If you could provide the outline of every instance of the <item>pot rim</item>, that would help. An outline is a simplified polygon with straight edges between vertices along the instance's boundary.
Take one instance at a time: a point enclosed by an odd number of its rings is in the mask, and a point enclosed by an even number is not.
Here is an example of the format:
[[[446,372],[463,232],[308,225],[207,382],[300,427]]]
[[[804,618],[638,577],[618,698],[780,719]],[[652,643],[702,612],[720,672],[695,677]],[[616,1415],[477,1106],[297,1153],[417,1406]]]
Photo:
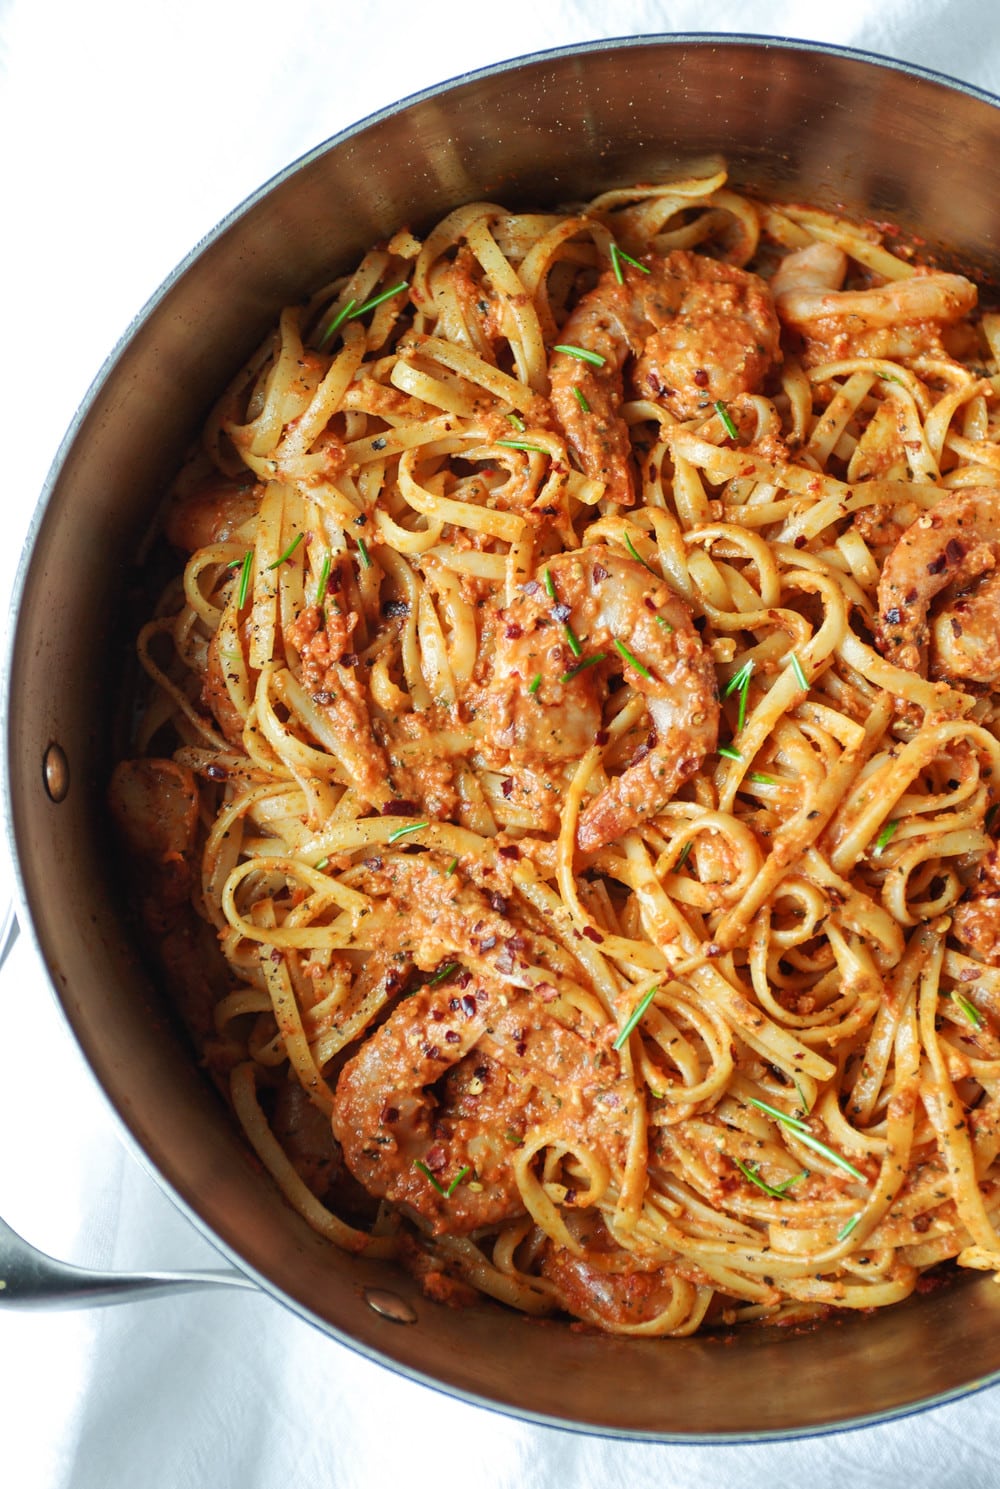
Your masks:
[[[451,1398],[541,1426],[620,1440],[704,1445],[788,1441],[831,1434],[901,1419],[976,1393],[1000,1381],[1000,1368],[975,1381],[951,1387],[919,1400],[828,1423],[748,1432],[691,1433],[621,1428],[569,1420],[483,1396],[422,1372],[329,1323],[270,1281],[226,1242],[177,1190],[142,1145],[95,1070],[70,1017],[47,962],[26,887],[11,788],[14,678],[19,636],[18,621],[40,537],[66,460],[127,348],[207,250],[279,187],[306,167],[380,123],[425,102],[441,99],[482,81],[558,61],[656,47],[671,50],[702,48],[724,52],[735,49],[835,57],[927,81],[1000,110],[1000,96],[933,69],[859,48],[758,33],[683,32],[605,38],[522,54],[440,81],[372,112],[297,156],[238,203],[195,243],[133,316],[99,367],[55,451],[27,528],[6,615],[0,695],[0,806],[8,858],[8,875],[21,929],[29,938],[63,1022],[87,1066],[126,1147],[197,1231],[260,1289],[295,1314],[370,1361]]]

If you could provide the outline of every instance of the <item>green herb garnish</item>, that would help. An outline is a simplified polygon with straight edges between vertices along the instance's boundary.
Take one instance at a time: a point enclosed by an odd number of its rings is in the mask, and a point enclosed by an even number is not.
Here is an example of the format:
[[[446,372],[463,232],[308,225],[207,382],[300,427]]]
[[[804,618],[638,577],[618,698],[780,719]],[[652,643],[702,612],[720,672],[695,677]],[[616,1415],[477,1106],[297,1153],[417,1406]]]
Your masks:
[[[755,667],[755,659],[749,658],[731,678],[724,690],[723,697],[728,697],[735,692],[739,693],[738,706],[738,715],[736,733],[742,732],[745,722],[747,709],[748,693],[750,679]]]
[[[730,415],[725,403],[720,400],[714,402],[713,406],[721,421],[729,437],[734,439],[738,437],[738,430]]]
[[[672,634],[674,632],[674,628],[671,623],[667,621],[660,615],[656,615],[654,618],[658,624],[666,630],[668,634]]]
[[[569,344],[556,344],[553,349],[557,351],[574,357],[597,367],[604,367],[606,360],[603,356],[588,349]]]
[[[621,263],[625,262],[647,274],[651,272],[649,268],[642,264],[619,248],[616,243],[612,242],[610,248],[610,256],[612,268],[616,279],[619,284],[624,283],[624,277],[621,268]]]
[[[318,343],[320,350],[328,340],[353,313],[357,301],[352,298],[343,305],[321,336]]]
[[[544,447],[530,442],[507,439],[499,439],[494,442],[503,447],[521,451],[537,453],[544,455],[551,453]]]
[[[365,314],[399,293],[408,289],[408,285],[404,280],[395,285],[375,295],[361,305],[351,311],[349,316],[344,318],[355,319]]]
[[[523,433],[526,429],[525,421],[515,412],[507,412],[506,417],[516,430]]]
[[[575,384],[572,388],[572,392],[581,409],[584,414],[589,414],[591,410],[589,403],[582,389]]]
[[[450,1198],[462,1180],[470,1171],[470,1165],[465,1165],[446,1188],[438,1181],[425,1164],[420,1160],[414,1159],[414,1165],[431,1183],[438,1192],[445,1198]]]
[[[978,1030],[983,1027],[983,1020],[979,1011],[971,1001],[958,991],[952,991],[951,996],[971,1025]]]
[[[725,758],[737,761],[742,761],[743,755],[731,745],[722,745],[718,747],[717,753],[721,756]]]
[[[768,1195],[774,1198],[780,1199],[784,1198],[788,1189],[795,1183],[808,1176],[808,1171],[804,1170],[800,1173],[791,1177],[779,1186],[772,1186],[766,1183],[759,1175],[759,1169],[745,1164],[739,1159],[735,1157],[734,1162],[746,1178]]]
[[[250,583],[250,574],[253,555],[253,550],[251,549],[246,552],[242,561],[237,598],[237,608],[242,609],[247,599]]]
[[[357,544],[361,561],[364,568],[372,568],[372,561],[365,540],[360,537],[357,540]]]
[[[447,877],[453,874],[457,869],[459,860],[457,855],[452,859],[445,872],[445,876]]]
[[[432,976],[425,985],[428,987],[432,987],[446,980],[458,969],[459,965],[456,961],[447,964]]]
[[[274,570],[290,559],[293,554],[304,537],[304,533],[299,532],[279,558],[268,566],[269,571]]]
[[[387,843],[391,844],[404,837],[426,828],[430,825],[429,821],[421,821],[423,822],[411,823],[394,830],[387,838]]]
[[[816,1152],[824,1156],[855,1178],[864,1183],[866,1178],[848,1160],[814,1136],[803,1121],[779,1110],[753,1097],[747,1097],[750,1103],[793,1131],[802,1143]]]
[[[872,855],[879,856],[888,845],[901,823],[902,819],[896,819],[886,823],[881,830],[876,838]]]
[[[546,568],[543,578],[546,591],[549,596],[553,601],[557,601],[557,595],[553,578],[552,578],[550,569]]]
[[[789,660],[796,679],[801,689],[808,691],[809,687],[809,683],[797,654],[793,650],[790,654]]]
[[[613,1043],[613,1049],[620,1051],[648,1008],[660,985],[655,983],[642,997]]]
[[[853,1231],[861,1219],[861,1211],[850,1217],[838,1233],[836,1239],[839,1242],[845,1240]]]
[[[325,856],[314,865],[314,868],[318,871],[323,870],[329,863],[329,857]]]
[[[603,651],[586,659],[562,674],[560,678],[560,683],[565,684],[572,680],[581,673],[605,660],[608,656]]]
[[[573,655],[578,658],[582,655],[582,646],[571,627],[567,622],[564,627],[567,642]]]
[[[683,866],[691,852],[693,845],[693,840],[689,839],[684,845],[679,855],[675,865],[675,871]]]
[[[542,680],[542,673],[537,673],[532,680],[528,689],[529,693],[533,695],[537,694],[540,688]]]
[[[324,557],[320,572],[318,581],[316,598],[315,602],[317,606],[322,606],[326,594],[331,568],[331,557],[328,551]]]
[[[758,772],[750,772],[748,778],[752,782],[759,784],[770,785],[774,785],[778,784],[777,780],[772,776]]]
[[[633,654],[625,644],[617,638],[613,638],[615,647],[628,664],[641,676],[649,680],[653,679],[652,674]]]
[[[633,559],[639,563],[656,578],[661,578],[652,567],[644,560],[635,547],[630,535],[627,532],[624,537],[625,546]],[[661,617],[656,617],[663,625],[668,623],[662,622]]]

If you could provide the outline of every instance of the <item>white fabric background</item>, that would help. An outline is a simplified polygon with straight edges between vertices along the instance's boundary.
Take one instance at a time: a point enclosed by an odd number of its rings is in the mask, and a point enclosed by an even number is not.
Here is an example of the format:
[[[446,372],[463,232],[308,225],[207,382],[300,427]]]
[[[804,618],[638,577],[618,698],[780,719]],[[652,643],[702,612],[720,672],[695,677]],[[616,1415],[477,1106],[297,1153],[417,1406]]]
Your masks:
[[[409,92],[505,57],[596,37],[660,31],[741,31],[847,44],[928,66],[1000,94],[1000,15],[993,0],[852,0],[823,8],[814,0],[626,0],[508,0],[490,7],[383,0],[238,0],[0,0],[0,429],[0,490],[7,537],[0,547],[0,596],[9,593],[20,543],[51,458],[87,385],[129,320],[192,243],[269,175],[343,126]],[[549,1489],[564,1484],[620,1489],[774,1489],[775,1485],[981,1489],[998,1482],[993,1448],[1000,1411],[997,1388],[901,1422],[803,1443],[706,1447],[617,1443],[531,1426],[446,1399],[353,1356],[260,1295],[204,1295],[82,1314],[0,1314],[0,1483],[15,1489],[195,1489],[271,1489],[305,1483],[342,1489],[405,1481],[408,1488]],[[114,1121],[64,1031],[34,952],[22,936],[0,980],[0,1021],[35,1058],[0,1072],[0,1214],[39,1245],[81,1264],[130,1268],[214,1265],[214,1255],[123,1147]]]

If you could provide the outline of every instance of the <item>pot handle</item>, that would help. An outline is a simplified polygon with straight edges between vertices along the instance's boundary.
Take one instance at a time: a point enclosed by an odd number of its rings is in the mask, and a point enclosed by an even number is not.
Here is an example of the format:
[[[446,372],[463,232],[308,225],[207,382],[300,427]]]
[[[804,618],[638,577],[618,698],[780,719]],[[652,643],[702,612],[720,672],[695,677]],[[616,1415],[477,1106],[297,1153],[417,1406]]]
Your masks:
[[[59,1261],[29,1244],[0,1218],[0,1317],[5,1309],[87,1308],[146,1298],[158,1298],[184,1291],[212,1286],[225,1286],[256,1290],[256,1283],[236,1269],[182,1273],[123,1273],[94,1271]]]

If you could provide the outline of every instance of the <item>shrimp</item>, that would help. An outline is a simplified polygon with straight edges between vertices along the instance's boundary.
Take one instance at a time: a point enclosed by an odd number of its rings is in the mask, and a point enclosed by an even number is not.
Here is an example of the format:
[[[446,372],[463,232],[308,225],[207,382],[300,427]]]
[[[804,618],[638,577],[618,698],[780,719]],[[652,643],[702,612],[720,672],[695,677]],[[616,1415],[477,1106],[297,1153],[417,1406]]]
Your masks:
[[[507,983],[488,974],[461,972],[439,986],[427,987],[405,999],[343,1068],[334,1093],[333,1128],[348,1168],[369,1192],[410,1208],[434,1231],[463,1234],[519,1216],[525,1211],[512,1160],[528,1134],[538,1126],[556,1123],[621,1166],[625,1158],[627,1095],[617,1060],[596,1061],[597,1041],[563,1025],[531,995],[513,993]]]
[[[551,401],[558,423],[587,476],[605,483],[607,497],[625,507],[636,500],[629,434],[621,414],[624,369],[629,358],[636,358],[630,375],[636,396],[657,398],[679,420],[709,414],[714,403],[758,391],[779,356],[779,327],[770,290],[762,279],[748,271],[684,250],[675,250],[663,258],[648,254],[640,268],[625,265],[622,284],[609,270],[581,300],[560,331],[560,344],[576,346],[603,359],[602,366],[556,351],[551,366]]]
[[[609,677],[624,667],[627,680],[645,699],[653,729],[641,754],[590,801],[578,820],[577,843],[583,852],[596,851],[655,813],[697,768],[703,756],[715,747],[719,714],[714,667],[694,627],[688,607],[642,565],[601,544],[557,556],[546,565],[543,581],[531,580],[500,615],[488,683],[477,693],[474,726],[497,769],[515,766],[519,776],[574,762],[600,738]]]
[[[958,274],[919,269],[910,277],[863,290],[842,290],[848,258],[834,245],[818,242],[788,254],[770,282],[781,324],[799,333],[804,339],[803,361],[809,365],[855,357],[890,358],[945,354],[941,333],[970,313],[978,302],[975,284]]]
[[[189,553],[210,545],[235,539],[241,526],[255,517],[259,509],[262,487],[231,481],[220,476],[205,479],[172,501],[165,520],[165,534],[172,544]]]
[[[676,1274],[659,1263],[644,1260],[615,1246],[599,1215],[584,1211],[573,1217],[572,1228],[585,1245],[585,1254],[578,1256],[568,1250],[548,1244],[542,1255],[541,1274],[552,1284],[562,1306],[571,1314],[612,1332],[640,1331],[669,1309],[676,1297]]]
[[[130,856],[143,865],[143,881],[150,889],[142,908],[154,931],[162,934],[173,923],[175,910],[190,900],[195,868],[195,846],[199,801],[197,785],[191,770],[168,759],[144,758],[117,763],[109,787],[109,804]]]
[[[885,561],[878,587],[877,645],[884,656],[899,666],[915,672],[927,667],[930,673],[989,685],[1000,679],[1000,642],[996,633],[1000,619],[1000,572],[996,571],[1000,547],[1000,487],[971,487],[945,492],[933,508],[923,513],[904,533]],[[946,602],[931,621],[928,616],[933,599],[947,590]]]
[[[980,865],[978,881],[969,890],[952,912],[952,932],[956,940],[979,960],[990,966],[1000,966],[1000,862],[995,845]]]

